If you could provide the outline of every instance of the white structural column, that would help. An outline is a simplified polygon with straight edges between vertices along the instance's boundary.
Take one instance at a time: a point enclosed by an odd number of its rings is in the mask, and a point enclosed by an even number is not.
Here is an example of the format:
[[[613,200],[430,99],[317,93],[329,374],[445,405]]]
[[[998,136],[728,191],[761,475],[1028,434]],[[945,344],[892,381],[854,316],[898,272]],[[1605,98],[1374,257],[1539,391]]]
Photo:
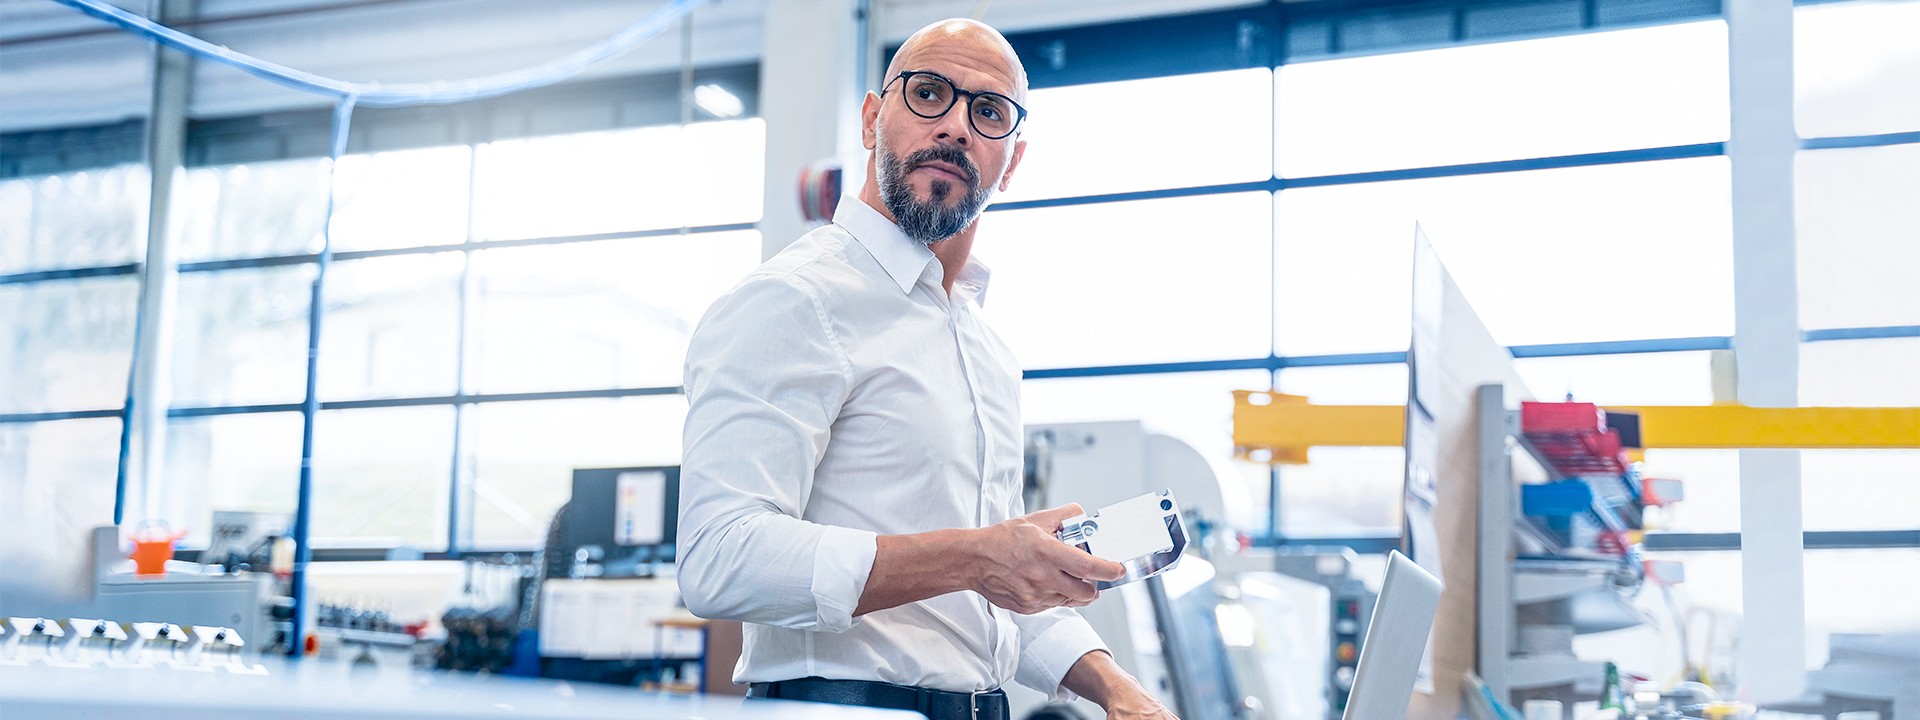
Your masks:
[[[766,127],[766,168],[763,218],[760,223],[764,257],[770,257],[812,228],[801,217],[797,184],[801,170],[818,161],[840,157],[846,168],[843,191],[855,192],[864,176],[864,166],[847,161],[864,162],[859,143],[859,111],[864,89],[857,82],[864,52],[858,14],[863,4],[857,0],[770,0],[764,21],[759,108]]]
[[[1730,32],[1732,213],[1736,323],[1734,343],[1739,401],[1754,407],[1797,406],[1800,333],[1797,308],[1794,195],[1794,157],[1799,145],[1794,123],[1793,64],[1793,10],[1791,0],[1726,0],[1725,10]],[[1798,451],[1761,449],[1740,452],[1743,591],[1744,620],[1739,662],[1740,684],[1748,701],[1763,702],[1797,697],[1805,687],[1805,617],[1800,460]]]
[[[133,411],[128,429],[130,439],[122,523],[131,527],[150,519],[163,519],[178,527],[184,523],[177,496],[170,496],[163,488],[166,469],[167,429],[177,276],[176,240],[172,232],[170,212],[175,176],[182,166],[186,139],[186,118],[193,64],[189,55],[155,45],[153,51],[153,95],[148,127],[148,157],[151,180],[147,250],[141,273],[142,283],[130,397]],[[150,16],[168,25],[192,19],[193,0],[153,0]]]

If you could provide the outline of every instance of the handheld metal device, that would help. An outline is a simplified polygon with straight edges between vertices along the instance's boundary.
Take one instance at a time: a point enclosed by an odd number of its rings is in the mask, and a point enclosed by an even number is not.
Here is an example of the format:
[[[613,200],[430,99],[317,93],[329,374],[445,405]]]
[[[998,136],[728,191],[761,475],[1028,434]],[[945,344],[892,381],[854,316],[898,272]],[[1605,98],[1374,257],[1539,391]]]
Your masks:
[[[1188,542],[1179,507],[1171,491],[1163,489],[1106,506],[1091,514],[1076,516],[1063,522],[1058,534],[1061,540],[1103,559],[1122,564],[1127,570],[1127,574],[1117,580],[1095,582],[1098,589],[1105,590],[1156,575],[1177,564]]]

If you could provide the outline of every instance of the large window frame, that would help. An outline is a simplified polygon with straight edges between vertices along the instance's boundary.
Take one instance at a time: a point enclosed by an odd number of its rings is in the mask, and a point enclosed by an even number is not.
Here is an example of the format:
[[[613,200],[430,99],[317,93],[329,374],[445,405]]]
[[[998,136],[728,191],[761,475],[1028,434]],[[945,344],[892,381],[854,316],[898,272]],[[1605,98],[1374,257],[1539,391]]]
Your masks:
[[[1281,3],[1172,17],[1011,34],[1008,39],[1026,59],[1034,88],[1252,68],[1276,68],[1287,63],[1725,17],[1718,0],[1682,0],[1656,7],[1599,0],[1567,0],[1562,22],[1487,22],[1477,19],[1532,3],[1441,1],[1386,6],[1365,2]],[[1292,189],[1726,156],[1726,142],[1705,143],[1306,177],[1270,177],[1265,180],[1003,202],[988,207],[989,212],[1250,192],[1284,193]],[[459,418],[466,408],[488,403],[677,395],[681,387],[661,386],[547,392],[446,395],[320,402],[320,410],[436,406],[456,408],[447,548],[427,557],[458,557],[478,551],[468,542],[472,499],[465,483]],[[325,126],[322,112],[304,121],[288,122],[293,115],[199,121],[190,129],[189,164],[217,164],[291,156],[288,149],[310,148]],[[1404,351],[1285,356],[1271,352],[1262,357],[1234,357],[1180,362],[1053,367],[1026,370],[1025,379],[1099,377],[1234,370],[1265,370],[1273,383],[1283,369],[1405,363]],[[126,151],[102,151],[69,163],[61,153],[20,153],[43,145],[139,143],[138,134],[125,124],[0,137],[12,157],[0,165],[0,178],[47,174],[97,165]],[[470,235],[461,244],[334,253],[334,260],[348,260],[520,247],[756,229],[755,222],[621,233],[486,241]],[[1511,346],[1515,359],[1732,349],[1732,337],[1704,336]],[[1267,529],[1254,539],[1261,546],[1342,544],[1364,553],[1397,546],[1398,536],[1291,537],[1280,524],[1281,479],[1271,472]],[[600,91],[584,85],[503,99],[491,109],[523,116],[514,126],[520,136],[599,128],[566,126],[576,120],[539,121],[529,108],[561,98],[594,96]],[[1807,532],[1807,549],[1920,547],[1920,529]],[[1645,547],[1659,551],[1715,551],[1739,548],[1739,533],[1649,533]],[[0,286],[138,274],[138,263],[0,274]],[[1882,134],[1801,138],[1802,152],[1920,143],[1920,129]],[[183,263],[182,274],[317,263],[316,253]],[[1804,330],[1803,343],[1920,336],[1920,325]],[[1370,23],[1397,22],[1426,17],[1437,30],[1394,45],[1359,43]],[[86,418],[127,418],[128,407],[0,414],[0,425]],[[302,411],[297,403],[170,408],[170,418]],[[393,112],[395,127],[450,113],[442,107]],[[322,551],[316,559],[385,557],[381,550]],[[473,292],[469,269],[462,272],[461,317],[466,319]],[[644,112],[614,122],[630,126],[659,114]],[[386,148],[367,145],[358,134],[352,153]],[[714,70],[735,77],[758,68]],[[748,97],[749,115],[757,115],[757,97]],[[453,137],[454,145],[480,142],[470,137]],[[274,134],[273,142],[257,142],[260,133]],[[381,122],[375,112],[359,125]],[[448,144],[446,139],[414,145]]]

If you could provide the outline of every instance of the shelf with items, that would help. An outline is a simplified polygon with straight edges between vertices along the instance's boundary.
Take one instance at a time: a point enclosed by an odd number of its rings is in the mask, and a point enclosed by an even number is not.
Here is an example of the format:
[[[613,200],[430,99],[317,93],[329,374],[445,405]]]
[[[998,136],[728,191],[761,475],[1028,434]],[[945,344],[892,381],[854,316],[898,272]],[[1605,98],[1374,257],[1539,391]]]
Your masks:
[[[1669,505],[1684,496],[1679,481],[1647,479],[1637,457],[1639,419],[1628,413],[1610,413],[1591,404],[1523,402],[1510,411],[1502,387],[1489,385],[1479,389],[1480,471],[1478,602],[1480,674],[1498,698],[1518,704],[1519,698],[1592,699],[1605,673],[1606,662],[1578,657],[1572,648],[1576,636],[1636,627],[1653,621],[1634,601],[1648,581],[1673,581],[1680,573],[1663,563],[1656,574],[1637,549],[1649,507]],[[1537,466],[1539,471],[1515,472],[1521,464]]]

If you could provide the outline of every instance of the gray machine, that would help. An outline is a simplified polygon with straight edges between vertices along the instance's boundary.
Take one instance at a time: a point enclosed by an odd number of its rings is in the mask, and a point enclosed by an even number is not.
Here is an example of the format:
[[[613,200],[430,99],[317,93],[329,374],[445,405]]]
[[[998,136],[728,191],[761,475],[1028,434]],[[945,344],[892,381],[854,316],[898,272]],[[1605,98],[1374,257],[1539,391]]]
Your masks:
[[[1190,538],[1186,559],[1154,580],[1117,587],[1080,611],[1111,648],[1118,663],[1186,720],[1323,720],[1340,717],[1326,693],[1335,668],[1330,660],[1336,628],[1357,638],[1365,626],[1337,624],[1335,597],[1355,600],[1355,616],[1364,619],[1373,599],[1351,575],[1350,555],[1306,566],[1327,572],[1290,571],[1295,561],[1281,559],[1269,550],[1245,550],[1226,528],[1252,525],[1253,519],[1231,515],[1256,508],[1239,483],[1221,481],[1226,474],[1184,441],[1147,431],[1140,422],[1122,421],[1028,426],[1027,503],[1030,510],[1076,502],[1085,507],[1100,507],[1166,487],[1177,497]],[[1008,688],[1015,718],[1025,718],[1045,705],[1045,698],[1024,688]],[[1098,708],[1083,701],[1072,706],[1047,706],[1050,715],[1102,716]]]
[[[1336,720],[1344,714],[1356,676],[1363,643],[1378,595],[1356,576],[1354,568],[1357,556],[1347,547],[1279,551],[1273,556],[1275,570],[1285,575],[1320,585],[1328,589],[1327,628],[1326,716],[1331,720]]]

